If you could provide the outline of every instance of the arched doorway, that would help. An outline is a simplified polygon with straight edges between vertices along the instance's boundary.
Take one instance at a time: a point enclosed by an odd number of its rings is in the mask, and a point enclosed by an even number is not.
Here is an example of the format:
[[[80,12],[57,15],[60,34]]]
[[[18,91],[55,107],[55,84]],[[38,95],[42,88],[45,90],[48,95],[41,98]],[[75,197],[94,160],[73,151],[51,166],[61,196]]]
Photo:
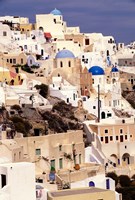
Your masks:
[[[105,119],[105,112],[102,112],[101,115],[101,119]]]
[[[128,153],[124,153],[126,154],[123,154],[122,159],[123,163],[126,164],[130,164],[130,155]]]
[[[92,181],[89,182],[89,187],[95,187],[95,183]]]

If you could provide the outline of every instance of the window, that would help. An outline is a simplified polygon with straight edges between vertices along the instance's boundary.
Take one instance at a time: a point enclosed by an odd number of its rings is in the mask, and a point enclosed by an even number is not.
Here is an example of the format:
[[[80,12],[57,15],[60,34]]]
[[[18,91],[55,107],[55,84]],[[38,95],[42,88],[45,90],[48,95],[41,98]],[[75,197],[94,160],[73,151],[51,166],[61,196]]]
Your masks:
[[[24,49],[27,49],[27,45],[24,45]]]
[[[113,115],[111,113],[107,113],[107,117],[111,117]]]
[[[6,175],[2,174],[1,175],[1,187],[3,188],[6,184]]]
[[[10,59],[10,63],[12,63],[12,59]]]
[[[9,62],[9,59],[7,59],[7,62]]]
[[[127,135],[125,135],[125,140],[127,140]]]
[[[61,60],[60,65],[60,67],[63,67],[63,64]]]
[[[88,64],[88,59],[86,59],[85,58],[84,63]]]
[[[56,24],[56,19],[54,19],[54,23]]]
[[[36,44],[35,46],[35,50],[38,50],[38,46]]]
[[[55,168],[55,159],[54,159],[50,161],[51,166]]]
[[[108,179],[106,179],[106,189],[110,189],[110,180]]]
[[[120,139],[118,138],[120,137],[116,136],[116,140]]]
[[[32,66],[32,59],[30,59],[30,63]]]
[[[79,164],[81,164],[81,154],[79,154]]]
[[[93,106],[93,109],[96,109],[96,106]]]
[[[113,139],[113,136],[110,136],[110,141],[114,140]]]
[[[41,149],[36,149],[35,154],[37,155],[41,155]]]
[[[13,64],[16,64],[16,59],[13,59]]]
[[[125,120],[123,118],[122,123],[125,123]]]
[[[105,133],[108,133],[108,131],[109,130],[105,129]]]
[[[101,137],[101,141],[103,142],[103,137]]]
[[[108,143],[108,136],[106,136],[105,139],[105,143]]]
[[[123,131],[124,130],[120,129],[120,133],[123,133]]]
[[[21,64],[23,64],[23,58],[21,58]]]
[[[63,167],[63,158],[60,158],[59,161],[59,168],[62,169]]]
[[[83,97],[82,100],[85,101],[86,101],[86,97]]]
[[[85,39],[85,45],[89,45],[89,39]]]
[[[71,61],[69,61],[68,64],[69,67],[71,67]]]
[[[132,135],[129,136],[132,138]]]
[[[16,153],[14,153],[14,161],[16,161]]]
[[[95,187],[95,183],[92,181],[89,182],[89,187]]]
[[[3,31],[3,36],[7,36],[7,32],[5,31]]]
[[[92,84],[94,84],[94,79],[92,79]]]
[[[59,145],[59,151],[62,151],[62,145]]]

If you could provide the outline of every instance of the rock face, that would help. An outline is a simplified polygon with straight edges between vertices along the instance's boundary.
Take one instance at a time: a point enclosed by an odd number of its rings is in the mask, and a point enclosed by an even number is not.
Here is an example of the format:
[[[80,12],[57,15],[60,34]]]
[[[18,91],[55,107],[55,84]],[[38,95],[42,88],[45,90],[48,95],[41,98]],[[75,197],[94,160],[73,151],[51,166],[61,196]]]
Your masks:
[[[69,130],[83,130],[83,122],[86,118],[87,120],[88,115],[87,111],[78,107],[74,107],[70,104],[66,104],[63,100],[55,99],[54,104],[52,108],[52,110],[43,110],[39,108],[34,109],[31,105],[23,107],[18,110],[16,105],[13,106],[9,112],[9,116],[5,116],[6,120],[7,121],[11,121],[15,127],[15,131],[23,133],[25,137],[26,136],[30,136],[35,134],[35,131],[39,130],[40,134],[40,135],[66,132]],[[27,123],[29,123],[29,130],[25,130],[25,135],[23,129],[24,124],[27,129]],[[5,113],[7,112],[5,108]],[[20,126],[19,122],[20,123],[22,124]],[[3,117],[3,113],[1,116]]]
[[[123,95],[123,96],[131,105],[135,110],[135,91],[124,91],[122,95]]]
[[[41,111],[40,113],[44,120],[48,121],[49,129],[52,131],[60,133],[62,132],[66,132],[68,130],[72,130],[83,129],[83,126],[81,122],[75,117],[74,113],[77,108],[74,107],[69,104],[67,104],[63,101],[61,101],[53,105],[52,111]]]

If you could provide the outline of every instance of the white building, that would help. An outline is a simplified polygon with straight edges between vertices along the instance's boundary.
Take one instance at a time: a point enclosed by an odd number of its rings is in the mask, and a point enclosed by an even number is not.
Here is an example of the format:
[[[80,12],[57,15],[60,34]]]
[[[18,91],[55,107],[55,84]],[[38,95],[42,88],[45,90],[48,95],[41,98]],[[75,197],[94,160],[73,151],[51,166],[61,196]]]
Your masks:
[[[73,106],[77,106],[78,104],[77,105],[78,99],[78,95],[77,88],[76,86],[72,86],[72,85],[61,77],[52,77],[52,84],[50,84],[50,95],[56,97],[57,97],[63,100],[67,103],[71,103]]]
[[[44,32],[48,32],[51,33],[52,37],[58,39],[64,39],[64,33],[66,24],[63,20],[63,17],[61,11],[60,11],[56,9],[55,9],[49,14],[42,14],[36,15],[36,28],[38,29],[42,27],[44,31]]]
[[[97,175],[93,177],[90,177],[84,180],[72,183],[71,184],[71,188],[86,187],[95,187],[99,188],[106,189],[110,190],[115,191],[115,181],[112,179],[108,177],[104,177],[106,176],[103,174],[99,174],[101,175]],[[115,194],[116,200],[120,200],[121,199],[120,197],[121,195],[119,193],[115,192]]]
[[[12,43],[11,42],[12,37],[10,36],[12,36],[10,28],[8,25],[0,23],[0,43],[1,43],[5,45],[10,44],[8,43]]]
[[[102,67],[98,66],[91,66],[93,67],[89,68],[89,73],[93,74],[92,75],[93,86],[96,91],[98,91],[98,85],[100,85],[100,91],[102,91],[102,93],[105,89],[105,73]]]
[[[29,23],[29,19],[25,17],[15,16],[1,16],[0,19],[0,21],[8,21],[14,23],[24,24],[28,24]]]
[[[81,64],[83,67],[87,67],[87,69],[91,68],[93,66],[97,66],[95,65],[99,66],[103,66],[104,68],[103,62],[103,58],[100,53],[101,52],[85,52],[83,53],[82,53],[80,57],[81,57]]]
[[[0,175],[1,179],[0,180],[0,199],[3,200],[18,200],[19,197],[19,200],[25,200],[27,199],[32,200],[36,200],[35,181],[35,168],[34,164],[30,163],[23,162],[21,163],[14,163],[0,164]]]

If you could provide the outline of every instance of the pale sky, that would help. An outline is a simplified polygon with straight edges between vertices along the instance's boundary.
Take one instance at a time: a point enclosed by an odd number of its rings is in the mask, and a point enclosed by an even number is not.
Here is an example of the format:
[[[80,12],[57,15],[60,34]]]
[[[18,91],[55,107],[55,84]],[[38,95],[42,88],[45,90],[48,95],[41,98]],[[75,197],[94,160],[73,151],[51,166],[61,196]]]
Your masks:
[[[30,22],[35,22],[35,14],[46,14],[51,12],[55,8],[59,9],[62,13],[65,21],[66,21],[68,26],[79,26],[82,33],[102,32],[105,35],[110,35],[114,36],[117,42],[123,42],[128,43],[135,40],[135,0],[0,0],[0,16],[7,15],[13,15],[25,17],[29,17]]]

